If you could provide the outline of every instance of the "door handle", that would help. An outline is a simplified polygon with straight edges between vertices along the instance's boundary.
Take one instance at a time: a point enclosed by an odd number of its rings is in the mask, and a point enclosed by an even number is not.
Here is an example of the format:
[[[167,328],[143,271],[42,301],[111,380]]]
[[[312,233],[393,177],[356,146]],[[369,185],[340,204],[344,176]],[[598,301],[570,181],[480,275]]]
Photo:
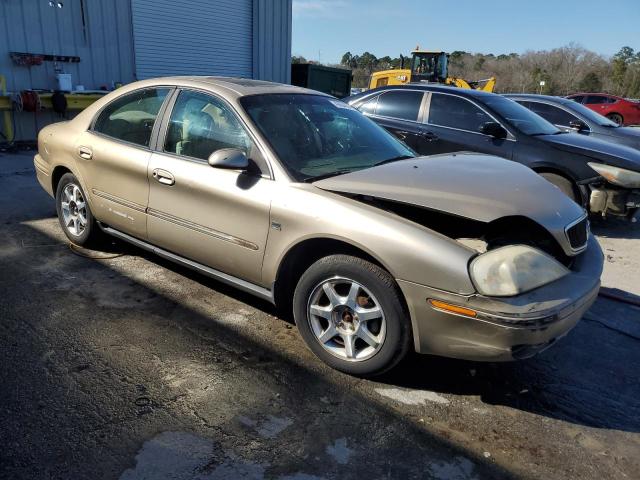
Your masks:
[[[154,169],[152,173],[153,178],[157,180],[160,183],[164,185],[175,185],[175,179],[173,175],[169,172],[165,170],[161,169]]]
[[[84,146],[80,146],[79,148],[78,146],[78,156],[84,159],[89,160],[92,158],[92,150],[89,148]]]

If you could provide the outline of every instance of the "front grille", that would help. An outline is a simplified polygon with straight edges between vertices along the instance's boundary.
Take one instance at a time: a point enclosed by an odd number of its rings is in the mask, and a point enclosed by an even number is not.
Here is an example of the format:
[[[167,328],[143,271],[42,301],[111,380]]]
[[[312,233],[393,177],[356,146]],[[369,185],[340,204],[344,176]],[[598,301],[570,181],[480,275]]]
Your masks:
[[[566,230],[566,234],[569,241],[570,245],[573,250],[579,250],[583,249],[586,245],[588,238],[588,232],[589,226],[587,217],[584,217],[583,219],[573,225],[569,226]]]

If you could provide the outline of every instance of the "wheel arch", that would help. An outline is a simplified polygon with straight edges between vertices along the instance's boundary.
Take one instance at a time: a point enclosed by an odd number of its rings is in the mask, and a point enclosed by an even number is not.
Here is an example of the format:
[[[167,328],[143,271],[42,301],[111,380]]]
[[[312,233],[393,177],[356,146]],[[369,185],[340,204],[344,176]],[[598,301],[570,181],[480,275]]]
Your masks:
[[[535,172],[539,174],[545,173],[554,174],[566,179],[572,184],[575,194],[581,198],[584,205],[586,200],[585,195],[585,191],[581,188],[579,183],[577,179],[567,170],[561,167],[555,165],[543,164],[537,164],[530,167]]]
[[[325,237],[313,237],[304,239],[292,245],[283,255],[278,265],[273,288],[275,304],[286,312],[291,312],[293,292],[298,280],[307,269],[319,259],[330,255],[339,254],[351,255],[368,261],[387,271],[394,278],[393,272],[385,263],[362,247],[341,238]],[[401,292],[401,300],[406,306],[406,300]]]
[[[51,176],[51,183],[52,189],[54,196],[56,195],[57,187],[61,179],[66,173],[70,173],[75,175],[73,171],[68,167],[64,165],[57,165],[53,170]]]
[[[624,122],[625,116],[626,115],[624,115],[618,111],[612,111],[607,113],[604,115],[608,118],[611,116],[616,115],[620,117],[621,119],[621,127]]]

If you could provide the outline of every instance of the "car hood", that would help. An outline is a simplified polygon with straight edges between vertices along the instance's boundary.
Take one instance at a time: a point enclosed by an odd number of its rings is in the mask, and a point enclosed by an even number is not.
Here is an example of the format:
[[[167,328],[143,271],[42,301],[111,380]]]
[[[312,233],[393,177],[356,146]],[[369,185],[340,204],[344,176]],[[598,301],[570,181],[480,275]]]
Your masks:
[[[634,142],[636,148],[640,149],[640,128],[634,127],[619,127],[615,128],[603,128],[599,131],[601,134],[615,138],[623,138],[632,142]]]
[[[574,153],[587,156],[601,162],[618,167],[636,171],[640,171],[640,151],[631,147],[593,138],[575,133],[566,133],[568,134],[550,135],[546,135],[535,137],[551,145],[558,150]]]
[[[564,230],[567,225],[584,215],[584,210],[568,198],[557,188],[521,164],[493,156],[474,153],[461,152],[455,154],[437,155],[403,160],[320,180],[313,183],[318,188],[332,192],[362,195],[414,205],[488,223],[503,217],[516,216],[525,216],[535,221],[551,232],[563,246],[566,244]]]

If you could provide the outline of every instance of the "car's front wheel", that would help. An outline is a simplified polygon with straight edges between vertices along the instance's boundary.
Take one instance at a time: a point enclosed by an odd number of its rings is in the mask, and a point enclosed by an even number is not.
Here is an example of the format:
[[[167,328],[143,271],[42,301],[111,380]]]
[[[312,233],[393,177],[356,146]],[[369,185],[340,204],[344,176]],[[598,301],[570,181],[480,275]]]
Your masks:
[[[553,173],[542,172],[540,175],[559,189],[567,196],[576,203],[581,204],[580,200],[576,192],[576,189],[571,181],[564,177]]]
[[[294,317],[300,333],[311,350],[322,360],[333,368],[353,375],[368,376],[380,374],[395,366],[409,350],[411,335],[409,318],[402,301],[399,289],[392,276],[377,265],[356,257],[344,255],[332,255],[319,260],[309,267],[300,279],[294,294]]]
[[[607,115],[607,118],[619,125],[622,126],[623,122],[623,116],[617,113],[612,113]]]
[[[60,180],[57,186],[56,193],[56,204],[59,221],[65,234],[71,242],[77,245],[84,246],[90,245],[100,238],[101,232],[98,227],[88,204],[86,195],[81,186],[77,178],[71,173],[66,173]]]

